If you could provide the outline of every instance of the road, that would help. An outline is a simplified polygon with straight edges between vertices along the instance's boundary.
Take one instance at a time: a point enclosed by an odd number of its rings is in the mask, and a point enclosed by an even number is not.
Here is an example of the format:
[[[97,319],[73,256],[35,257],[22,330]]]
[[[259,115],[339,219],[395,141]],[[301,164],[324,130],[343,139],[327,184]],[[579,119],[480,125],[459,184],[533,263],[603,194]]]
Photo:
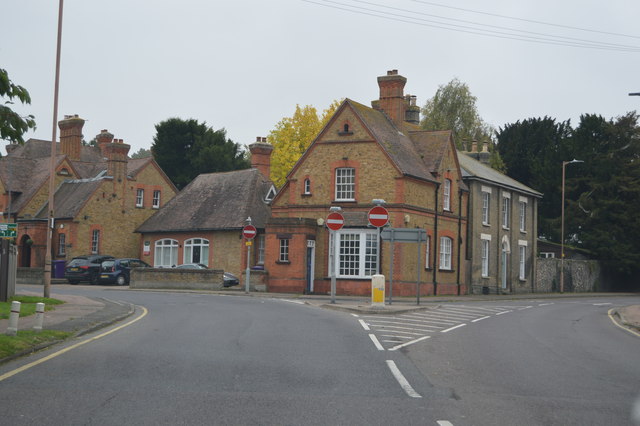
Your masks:
[[[94,340],[0,382],[0,414],[4,424],[123,425],[169,424],[298,425],[303,424],[398,425],[632,425],[630,414],[633,401],[640,393],[640,338],[613,326],[606,313],[611,307],[639,303],[638,298],[616,298],[494,302],[448,303],[434,309],[403,315],[357,316],[274,298],[255,298],[199,294],[136,292],[112,287],[56,286],[55,290],[137,304],[136,322],[101,338],[107,329],[81,338]],[[0,375],[61,349],[61,345],[31,357],[0,365]]]

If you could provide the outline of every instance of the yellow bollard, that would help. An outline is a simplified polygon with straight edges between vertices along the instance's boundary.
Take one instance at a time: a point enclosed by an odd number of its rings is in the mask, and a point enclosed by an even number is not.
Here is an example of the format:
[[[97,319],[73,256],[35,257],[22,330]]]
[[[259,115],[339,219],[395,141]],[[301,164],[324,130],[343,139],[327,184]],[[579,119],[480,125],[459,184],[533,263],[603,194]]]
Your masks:
[[[371,303],[372,307],[385,307],[385,279],[384,275],[377,274],[372,276],[372,288],[371,295],[372,299]]]

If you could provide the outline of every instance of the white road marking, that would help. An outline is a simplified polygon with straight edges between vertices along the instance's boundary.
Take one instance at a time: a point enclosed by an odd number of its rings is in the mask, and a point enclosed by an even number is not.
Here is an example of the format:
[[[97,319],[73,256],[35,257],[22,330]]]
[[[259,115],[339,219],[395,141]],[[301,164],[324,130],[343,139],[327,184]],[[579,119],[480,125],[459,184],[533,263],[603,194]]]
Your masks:
[[[537,306],[545,306],[552,305],[554,304],[552,301],[551,303],[546,303],[540,304]]]
[[[592,305],[597,306],[601,306],[610,305],[613,303],[595,303]]]
[[[371,329],[368,326],[366,322],[360,319],[359,322],[365,330],[369,331]]]
[[[509,311],[505,311],[499,312],[495,314],[496,316],[501,315],[512,312],[511,310],[507,310]]]
[[[407,342],[401,344],[396,346],[389,349],[389,351],[394,351],[401,348],[430,338],[432,336],[423,336],[423,337]]]
[[[482,320],[490,318],[490,316],[486,316],[484,317],[478,318],[471,321],[472,322],[478,322]]]
[[[532,306],[524,306],[526,307],[522,307],[517,310],[523,310],[532,308]]]
[[[306,303],[301,301],[286,299],[277,299],[286,302],[298,304],[305,305]]]
[[[438,420],[437,422],[438,426],[452,426],[454,425],[450,422],[445,420]]]
[[[424,332],[417,333],[415,332],[409,332],[398,330],[396,329],[401,327],[387,327],[383,329],[377,331],[382,332],[390,332],[404,334],[421,336],[425,334]],[[433,330],[428,330],[431,331]]]
[[[351,315],[357,318],[359,317],[359,315],[354,313],[351,314]]]
[[[412,329],[416,329],[422,327],[429,329],[433,328],[438,329],[445,328],[439,326],[423,324],[407,324],[406,322],[392,321],[369,321],[369,325],[373,327],[382,327],[387,326],[387,324],[395,324],[403,326],[412,326],[411,330]],[[389,327],[394,327],[391,325],[389,325]],[[407,328],[405,327],[398,327],[401,328]]]
[[[421,398],[423,397],[414,390],[400,371],[393,360],[387,360],[386,362],[391,372],[394,376],[402,388],[407,394],[409,396],[413,398]]]
[[[369,336],[372,341],[378,350],[383,351],[385,350],[374,334],[369,334]]]
[[[466,324],[462,323],[464,324],[460,324],[445,330],[442,330],[441,333],[446,333],[455,329],[460,328],[466,326]]]

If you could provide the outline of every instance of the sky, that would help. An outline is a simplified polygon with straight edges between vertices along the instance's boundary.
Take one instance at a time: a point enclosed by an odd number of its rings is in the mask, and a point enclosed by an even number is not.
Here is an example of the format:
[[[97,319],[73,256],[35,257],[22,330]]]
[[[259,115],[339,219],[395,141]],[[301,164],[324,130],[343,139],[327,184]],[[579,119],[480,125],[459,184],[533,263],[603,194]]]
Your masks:
[[[483,0],[376,0],[366,1],[344,0],[196,0],[166,1],[116,0],[104,1],[66,0],[64,4],[58,118],[75,113],[86,120],[83,133],[88,142],[104,128],[132,146],[130,154],[152,145],[156,124],[169,118],[195,119],[217,129],[225,128],[230,139],[244,146],[253,143],[258,136],[267,136],[283,117],[293,116],[296,105],[313,105],[321,112],[334,100],[348,98],[367,105],[380,95],[376,78],[395,68],[408,79],[404,94],[416,95],[421,107],[441,86],[456,78],[467,84],[476,98],[479,115],[496,128],[528,118],[547,116],[576,125],[581,114],[594,112],[609,119],[640,108],[640,96],[627,96],[631,92],[640,92],[640,2],[633,0]],[[6,69],[11,80],[30,91],[31,105],[12,105],[20,114],[34,114],[38,126],[25,137],[51,140],[52,132],[58,5],[56,0],[3,0],[0,30],[0,68]]]

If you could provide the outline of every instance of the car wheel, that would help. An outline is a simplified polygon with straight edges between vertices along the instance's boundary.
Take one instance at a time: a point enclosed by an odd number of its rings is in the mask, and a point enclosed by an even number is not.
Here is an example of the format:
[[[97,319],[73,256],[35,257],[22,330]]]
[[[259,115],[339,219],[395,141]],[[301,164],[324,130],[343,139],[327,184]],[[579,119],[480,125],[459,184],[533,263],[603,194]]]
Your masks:
[[[120,286],[123,286],[127,284],[127,281],[125,276],[121,274],[116,279],[116,284]]]
[[[97,285],[98,283],[98,275],[94,273],[90,275],[90,284],[93,285]]]

